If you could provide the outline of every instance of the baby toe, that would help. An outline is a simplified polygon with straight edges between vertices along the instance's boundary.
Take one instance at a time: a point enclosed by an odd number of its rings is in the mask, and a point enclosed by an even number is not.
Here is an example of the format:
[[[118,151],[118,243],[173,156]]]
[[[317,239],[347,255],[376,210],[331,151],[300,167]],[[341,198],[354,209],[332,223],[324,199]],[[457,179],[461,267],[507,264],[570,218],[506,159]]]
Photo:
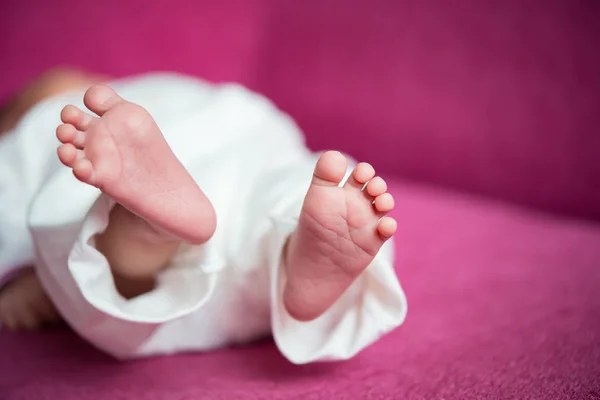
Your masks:
[[[99,116],[101,116],[114,106],[124,101],[113,89],[105,85],[97,84],[90,87],[86,92],[84,96],[84,103],[88,108]]]
[[[396,220],[390,217],[383,217],[379,222],[377,226],[377,230],[382,239],[386,240],[392,237],[395,233],[397,229],[397,224]]]
[[[65,106],[61,112],[61,119],[63,123],[73,125],[77,129],[81,131],[86,131],[93,119],[93,117],[85,113],[81,110],[75,106],[71,105]]]
[[[92,163],[88,160],[84,158],[79,160],[74,164],[73,169],[73,173],[77,179],[85,183],[93,185],[94,177],[94,173]]]
[[[374,198],[386,192],[387,190],[387,185],[386,183],[381,177],[377,176],[372,179],[368,182],[366,187],[366,191],[370,196]]]
[[[62,145],[57,149],[57,153],[60,161],[67,167],[72,167],[78,159],[78,151],[76,147],[71,143],[67,143]]]
[[[350,188],[355,188],[362,189],[365,184],[375,175],[375,171],[373,167],[368,163],[362,162],[357,165],[354,169],[348,180],[345,185],[345,187]]]
[[[374,202],[374,206],[376,210],[380,213],[385,214],[392,210],[394,207],[394,199],[391,194],[386,192],[376,197]]]
[[[81,149],[83,148],[85,136],[83,132],[79,131],[71,124],[62,124],[58,126],[56,131],[56,135],[60,142],[65,143],[72,143],[76,148]]]
[[[338,186],[339,182],[343,179],[347,166],[347,160],[340,152],[334,151],[327,151],[318,160],[314,170],[312,183],[321,186]]]

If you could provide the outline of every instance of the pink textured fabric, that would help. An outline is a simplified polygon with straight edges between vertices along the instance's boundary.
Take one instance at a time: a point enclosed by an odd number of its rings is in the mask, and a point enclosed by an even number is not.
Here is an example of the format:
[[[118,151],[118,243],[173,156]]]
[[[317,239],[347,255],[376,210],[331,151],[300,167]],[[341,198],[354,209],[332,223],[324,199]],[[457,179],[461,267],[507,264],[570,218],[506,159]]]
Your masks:
[[[448,192],[401,185],[392,183],[391,191],[399,200],[395,216],[401,221],[397,249],[399,253],[398,269],[409,299],[409,313],[406,324],[351,360],[343,363],[293,366],[282,357],[270,341],[239,348],[203,354],[183,355],[125,363],[119,363],[96,351],[70,333],[55,333],[44,335],[19,335],[0,334],[0,398],[6,400],[29,399],[100,400],[129,399],[347,399],[540,399],[599,399],[600,392],[600,227],[586,223],[562,220]]]
[[[381,153],[379,161],[382,167],[414,180],[427,181],[503,198],[536,207],[600,220],[600,54],[598,50],[600,3],[591,1],[519,0],[490,1],[470,0],[453,2],[445,0],[404,1],[350,1],[345,2],[331,1],[271,2],[264,57],[260,58],[257,87],[294,115],[309,134],[310,144],[319,148],[342,147],[361,158]]]

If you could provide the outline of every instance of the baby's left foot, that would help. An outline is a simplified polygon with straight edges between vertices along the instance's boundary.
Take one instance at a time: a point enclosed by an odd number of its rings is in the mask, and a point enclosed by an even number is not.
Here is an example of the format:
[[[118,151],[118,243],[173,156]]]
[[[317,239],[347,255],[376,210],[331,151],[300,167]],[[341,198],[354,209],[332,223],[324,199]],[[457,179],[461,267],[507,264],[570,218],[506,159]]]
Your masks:
[[[316,165],[312,182],[305,199],[296,230],[289,239],[285,259],[287,274],[287,283],[284,290],[284,303],[287,310],[295,319],[306,321],[315,319],[329,308],[367,267],[372,261],[385,241],[395,234],[397,226],[396,220],[385,216],[394,206],[393,197],[388,193],[385,181],[379,177],[374,177],[375,171],[369,164],[361,163],[357,165],[347,183],[342,187],[337,186],[346,173],[347,159],[338,152],[329,151],[323,154]]]
[[[72,169],[74,174],[80,181],[98,188],[126,209],[148,223],[146,227],[153,226],[179,240],[195,244],[203,244],[214,234],[216,220],[214,208],[197,184],[172,151],[157,124],[148,112],[140,106],[122,99],[111,87],[95,85],[87,90],[84,99],[86,106],[99,117],[93,117],[73,106],[66,106],[60,115],[64,123],[57,128],[57,136],[63,144],[57,151],[61,162]]]

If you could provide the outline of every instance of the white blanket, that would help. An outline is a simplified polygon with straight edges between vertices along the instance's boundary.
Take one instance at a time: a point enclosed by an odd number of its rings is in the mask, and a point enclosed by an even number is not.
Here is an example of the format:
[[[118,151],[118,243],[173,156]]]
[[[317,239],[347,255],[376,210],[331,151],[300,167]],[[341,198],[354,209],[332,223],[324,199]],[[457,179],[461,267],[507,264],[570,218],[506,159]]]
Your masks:
[[[14,271],[28,264],[35,264],[42,283],[65,319],[81,336],[97,347],[121,359],[185,351],[207,350],[234,343],[241,343],[272,333],[281,352],[293,363],[348,358],[403,322],[406,312],[406,301],[392,266],[392,244],[389,240],[374,261],[352,286],[325,314],[312,322],[298,322],[288,315],[282,303],[282,290],[286,277],[280,265],[280,253],[287,236],[294,230],[316,159],[305,147],[300,131],[290,118],[278,110],[267,100],[236,85],[214,86],[196,79],[175,75],[153,74],[110,83],[126,99],[142,105],[153,115],[174,152],[197,181],[216,209],[218,227],[212,239],[203,246],[183,247],[160,277],[156,290],[128,301],[116,291],[107,261],[94,247],[93,236],[105,229],[113,201],[94,188],[76,181],[70,170],[59,163],[55,151],[59,144],[55,136],[61,108],[70,103],[83,108],[82,93],[71,93],[45,101],[33,108],[15,129],[0,139],[0,282],[6,282]]]

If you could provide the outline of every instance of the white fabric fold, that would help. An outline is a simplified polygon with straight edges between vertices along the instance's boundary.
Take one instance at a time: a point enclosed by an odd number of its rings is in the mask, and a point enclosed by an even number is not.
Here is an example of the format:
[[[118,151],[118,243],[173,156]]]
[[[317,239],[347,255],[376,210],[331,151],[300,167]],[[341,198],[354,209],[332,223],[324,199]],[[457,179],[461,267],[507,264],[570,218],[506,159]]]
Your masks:
[[[283,303],[283,291],[286,281],[285,269],[281,263],[280,254],[287,237],[294,231],[297,224],[296,220],[286,220],[276,219],[270,246],[270,253],[272,330],[275,342],[283,355],[293,363],[302,364],[317,361],[337,360],[350,358],[384,334],[398,326],[404,321],[406,313],[406,300],[395,276],[391,261],[392,257],[392,246],[385,246],[369,267],[337,301],[333,306],[317,319],[307,322],[299,322],[289,315]]]
[[[154,323],[162,323],[191,313],[203,305],[210,297],[216,282],[215,272],[224,267],[224,263],[215,255],[207,257],[211,248],[209,243],[194,251],[194,258],[190,259],[187,253],[176,255],[169,267],[158,276],[156,287],[150,292],[132,299],[125,299],[117,293],[107,260],[94,246],[94,235],[103,232],[108,224],[109,213],[115,202],[103,194],[91,209],[82,226],[79,236],[72,249],[68,261],[69,270],[87,302],[99,310],[115,318],[133,322]]]
[[[50,100],[33,110],[12,134],[13,139],[0,141],[0,154],[13,154],[12,158],[0,159],[0,188],[14,188],[22,178],[29,184],[15,195],[0,197],[0,217],[10,214],[4,207],[21,214],[16,224],[0,224],[0,239],[16,235],[13,241],[0,242],[0,250],[11,256],[0,256],[0,279],[14,272],[15,266],[34,259],[41,281],[62,315],[81,336],[100,349],[121,359],[186,351],[200,351],[248,341],[272,333],[279,349],[291,362],[298,363],[349,358],[403,322],[406,312],[406,301],[392,267],[392,243],[388,242],[369,267],[329,310],[315,321],[299,323],[287,313],[282,303],[282,290],[286,280],[285,271],[281,266],[281,251],[296,223],[316,159],[306,148],[298,127],[267,100],[237,85],[214,86],[193,78],[166,74],[152,74],[115,82],[112,86],[126,99],[140,104],[152,114],[170,146],[213,204],[218,220],[215,235],[203,246],[183,246],[165,270],[159,274],[156,287],[144,295],[127,300],[117,292],[107,260],[94,248],[94,236],[106,228],[113,201],[95,189],[79,182],[56,160],[54,132],[61,107],[68,103],[81,106],[82,92]],[[27,222],[31,236],[21,224]],[[21,166],[8,172],[14,163]]]

